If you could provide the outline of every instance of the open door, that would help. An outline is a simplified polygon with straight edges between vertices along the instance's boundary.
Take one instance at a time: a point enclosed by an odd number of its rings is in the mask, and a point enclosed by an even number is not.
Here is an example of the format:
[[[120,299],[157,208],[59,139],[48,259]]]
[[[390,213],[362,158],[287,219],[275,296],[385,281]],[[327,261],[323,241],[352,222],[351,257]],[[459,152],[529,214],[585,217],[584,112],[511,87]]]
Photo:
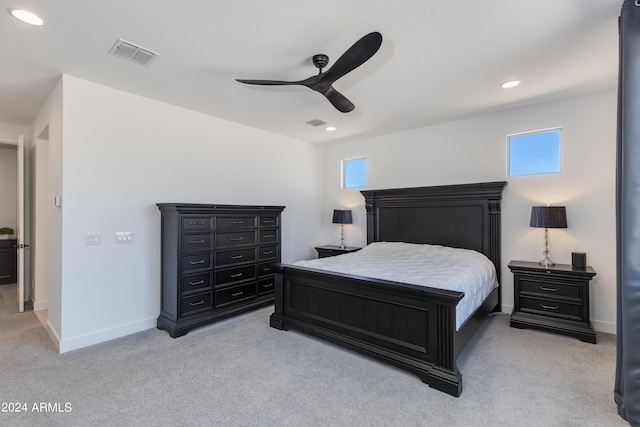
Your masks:
[[[24,158],[25,156],[24,137],[20,134],[17,149],[17,183],[18,187],[17,192],[18,199],[17,216],[18,223],[17,228],[17,243],[18,261],[17,288],[18,308],[19,312],[24,312],[25,280],[25,249],[29,246],[25,241],[25,172],[24,167],[25,163]]]

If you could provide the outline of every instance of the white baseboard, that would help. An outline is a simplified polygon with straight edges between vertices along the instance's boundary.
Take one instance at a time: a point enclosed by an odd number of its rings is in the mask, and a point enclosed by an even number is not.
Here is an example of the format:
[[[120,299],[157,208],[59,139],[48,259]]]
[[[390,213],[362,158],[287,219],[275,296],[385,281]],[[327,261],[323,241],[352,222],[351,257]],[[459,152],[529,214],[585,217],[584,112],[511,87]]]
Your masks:
[[[58,349],[59,353],[63,353],[86,347],[146,330],[156,327],[157,317],[153,317],[135,322],[107,329],[76,337],[64,339],[63,341],[58,340]]]
[[[48,310],[48,301],[39,301],[37,302],[32,300],[33,306],[33,310],[36,311]]]

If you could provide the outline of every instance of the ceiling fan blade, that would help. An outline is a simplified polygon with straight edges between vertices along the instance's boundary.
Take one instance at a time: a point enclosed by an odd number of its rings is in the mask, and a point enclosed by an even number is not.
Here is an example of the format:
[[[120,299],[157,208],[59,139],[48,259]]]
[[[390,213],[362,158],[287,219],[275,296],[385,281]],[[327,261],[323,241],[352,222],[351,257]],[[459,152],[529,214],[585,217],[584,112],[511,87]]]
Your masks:
[[[322,74],[322,80],[326,82],[333,82],[361,65],[373,56],[379,49],[382,43],[382,35],[378,32],[373,32],[364,36],[355,43],[342,55],[326,73]]]
[[[272,80],[252,80],[240,79],[236,79],[236,81],[247,84],[258,85],[297,85],[302,84],[299,82],[284,81]]]
[[[344,96],[338,92],[331,86],[324,94],[334,107],[340,111],[344,113],[350,112],[355,108],[354,104],[350,101]]]

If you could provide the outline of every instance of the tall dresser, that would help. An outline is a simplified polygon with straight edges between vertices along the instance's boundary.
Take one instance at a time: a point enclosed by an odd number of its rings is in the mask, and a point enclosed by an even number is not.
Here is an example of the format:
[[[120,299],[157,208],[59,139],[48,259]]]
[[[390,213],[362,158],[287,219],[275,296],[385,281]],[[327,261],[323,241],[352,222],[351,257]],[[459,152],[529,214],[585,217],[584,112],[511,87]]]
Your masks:
[[[161,312],[157,322],[157,328],[166,330],[174,338],[184,335],[192,329],[235,314],[273,303],[274,297],[274,271],[271,264],[281,261],[281,216],[284,206],[255,206],[167,203],[157,203],[161,213],[161,237],[162,285]]]

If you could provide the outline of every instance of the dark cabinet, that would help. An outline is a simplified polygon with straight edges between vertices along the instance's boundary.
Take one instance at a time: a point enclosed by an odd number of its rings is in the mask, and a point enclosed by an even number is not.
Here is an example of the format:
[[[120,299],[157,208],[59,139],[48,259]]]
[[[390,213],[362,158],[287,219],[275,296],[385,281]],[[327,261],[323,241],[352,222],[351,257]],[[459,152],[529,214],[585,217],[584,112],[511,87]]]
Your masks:
[[[572,336],[589,343],[596,343],[596,336],[590,321],[589,288],[590,281],[597,273],[590,267],[580,269],[574,268],[570,265],[557,264],[551,267],[543,267],[534,262],[510,261],[509,267],[514,276],[514,309],[510,319],[510,326],[520,328],[535,328]]]
[[[344,254],[357,251],[361,249],[361,247],[347,247],[341,248],[336,245],[327,245],[315,247],[319,258],[329,257]]]
[[[8,284],[17,282],[17,239],[2,239],[0,242],[0,284]]]
[[[161,247],[162,269],[161,313],[157,321],[157,328],[167,330],[173,338],[186,334],[189,330],[238,313],[273,303],[275,276],[272,264],[281,261],[280,231],[283,206],[256,206],[158,203],[161,214]]]

